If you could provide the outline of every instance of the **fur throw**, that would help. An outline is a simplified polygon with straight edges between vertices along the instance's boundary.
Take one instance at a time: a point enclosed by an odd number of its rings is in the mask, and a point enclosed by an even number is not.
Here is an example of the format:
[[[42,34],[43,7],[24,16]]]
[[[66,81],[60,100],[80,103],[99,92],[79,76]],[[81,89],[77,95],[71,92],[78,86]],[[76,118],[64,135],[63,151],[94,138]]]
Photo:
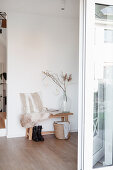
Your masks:
[[[27,128],[29,128],[35,126],[36,124],[49,118],[50,114],[51,113],[45,112],[41,112],[39,113],[26,114],[22,114],[20,120],[21,126]]]
[[[46,109],[44,110],[42,102],[40,97],[38,93],[28,93],[30,94],[21,93],[20,95],[22,106],[22,113],[20,118],[20,122],[22,127],[29,128],[34,126],[39,122],[40,122],[49,118],[50,114]]]

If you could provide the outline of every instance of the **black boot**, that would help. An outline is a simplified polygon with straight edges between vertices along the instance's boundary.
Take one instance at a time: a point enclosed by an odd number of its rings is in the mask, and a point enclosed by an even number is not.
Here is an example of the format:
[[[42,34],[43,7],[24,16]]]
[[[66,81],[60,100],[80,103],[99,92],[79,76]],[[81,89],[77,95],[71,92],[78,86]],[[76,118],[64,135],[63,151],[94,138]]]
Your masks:
[[[32,140],[34,140],[36,142],[40,141],[39,140],[37,134],[38,128],[39,127],[35,126],[33,128],[32,136]]]
[[[39,141],[44,141],[44,139],[42,135],[41,134],[42,126],[38,126],[37,136]]]

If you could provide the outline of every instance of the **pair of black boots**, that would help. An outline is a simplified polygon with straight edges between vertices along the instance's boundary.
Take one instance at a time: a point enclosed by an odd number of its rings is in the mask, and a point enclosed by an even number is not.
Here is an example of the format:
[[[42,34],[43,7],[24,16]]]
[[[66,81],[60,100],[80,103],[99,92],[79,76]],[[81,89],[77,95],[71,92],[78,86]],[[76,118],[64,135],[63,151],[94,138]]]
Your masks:
[[[34,140],[36,142],[40,141],[44,141],[44,139],[42,135],[41,134],[42,126],[35,126],[33,127],[32,140]]]

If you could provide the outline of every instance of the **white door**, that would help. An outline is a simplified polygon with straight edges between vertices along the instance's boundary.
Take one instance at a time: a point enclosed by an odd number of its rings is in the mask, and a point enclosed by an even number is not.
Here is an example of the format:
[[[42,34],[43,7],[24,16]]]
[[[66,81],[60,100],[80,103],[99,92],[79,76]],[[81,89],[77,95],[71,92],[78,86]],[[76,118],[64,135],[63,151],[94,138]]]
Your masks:
[[[80,5],[80,39],[80,57],[79,88],[79,133],[80,131],[79,138],[79,156],[78,169],[87,170],[97,169],[101,167],[103,169],[113,170],[113,109],[113,0],[81,0]]]

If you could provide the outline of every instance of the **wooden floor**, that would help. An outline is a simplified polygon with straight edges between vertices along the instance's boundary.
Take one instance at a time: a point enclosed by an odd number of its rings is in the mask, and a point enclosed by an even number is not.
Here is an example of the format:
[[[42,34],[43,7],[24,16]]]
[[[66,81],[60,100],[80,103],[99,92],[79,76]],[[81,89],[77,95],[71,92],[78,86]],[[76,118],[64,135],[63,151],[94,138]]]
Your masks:
[[[6,112],[0,112],[0,129],[4,129],[5,127],[5,122],[6,116]]]
[[[70,139],[68,140],[59,140],[54,137],[54,135],[48,135],[44,136],[45,141],[43,142],[39,142],[29,141],[28,139],[24,138],[16,138],[8,139],[4,137],[0,137],[0,170],[77,170],[77,133],[72,133]]]

